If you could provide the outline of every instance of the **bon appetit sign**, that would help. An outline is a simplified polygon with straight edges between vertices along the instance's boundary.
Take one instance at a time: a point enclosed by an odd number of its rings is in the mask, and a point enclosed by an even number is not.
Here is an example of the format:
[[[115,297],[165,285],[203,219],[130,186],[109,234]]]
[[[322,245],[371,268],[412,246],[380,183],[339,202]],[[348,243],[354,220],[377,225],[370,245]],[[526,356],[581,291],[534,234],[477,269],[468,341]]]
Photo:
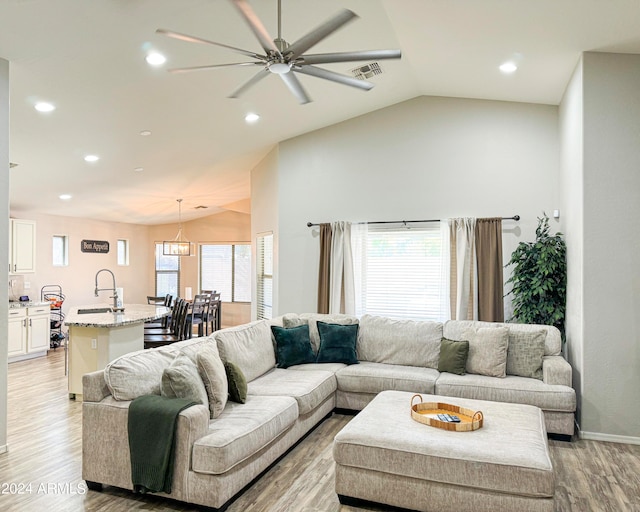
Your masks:
[[[81,240],[81,251],[85,253],[109,253],[109,241],[91,240]]]

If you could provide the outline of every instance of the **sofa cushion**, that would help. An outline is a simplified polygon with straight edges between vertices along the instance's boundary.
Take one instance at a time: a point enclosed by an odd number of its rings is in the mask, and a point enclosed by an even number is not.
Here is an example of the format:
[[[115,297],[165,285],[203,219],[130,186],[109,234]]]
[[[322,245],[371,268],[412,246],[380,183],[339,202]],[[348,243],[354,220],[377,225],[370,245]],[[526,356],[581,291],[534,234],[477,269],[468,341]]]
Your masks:
[[[575,391],[571,387],[559,385],[551,385],[545,384],[540,380],[509,375],[501,379],[480,375],[469,374],[461,376],[443,372],[436,381],[435,394],[454,397],[533,405],[545,410],[567,412],[575,412],[576,404]]]
[[[442,337],[437,371],[453,373],[460,375],[464,375],[466,370],[466,365],[469,349],[469,341],[453,341]]]
[[[238,366],[249,382],[274,368],[276,364],[274,351],[269,324],[265,319],[236,327],[224,329],[215,333],[215,338],[217,342],[221,360],[232,362]]]
[[[320,336],[317,327],[317,321],[328,323],[344,325],[351,325],[359,323],[358,319],[352,316],[340,314],[301,313],[303,314],[285,314],[283,317],[283,327],[288,328],[295,327],[301,325],[309,325],[310,340],[315,353],[318,352],[320,345]]]
[[[438,365],[441,338],[443,333],[443,324],[439,322],[418,321],[410,320],[398,320],[384,317],[369,315],[364,315],[360,320],[360,326],[358,335],[357,348],[358,360],[364,361],[402,365],[427,367],[436,369]]]
[[[221,415],[210,423],[208,434],[196,441],[193,447],[192,470],[199,473],[223,474],[238,464],[254,455],[272,442],[294,424],[298,416],[298,410],[296,402],[293,398],[284,396],[248,396],[246,404],[240,404],[229,401]]]
[[[312,349],[309,335],[309,325],[301,325],[297,327],[287,328],[272,325],[271,330],[275,338],[276,344],[276,359],[278,368],[287,368],[294,365],[308,363],[315,363],[316,357]]]
[[[176,356],[176,352],[169,350],[167,346],[155,349],[143,350],[126,354],[115,359],[106,365],[104,372],[105,381],[113,397],[117,400],[132,400],[140,396],[150,394],[160,395],[160,387],[163,371],[172,363]]]
[[[228,382],[229,399],[235,402],[243,404],[246,402],[247,394],[247,383],[245,378],[240,369],[233,363],[229,362],[225,362],[224,367]]]
[[[347,366],[336,373],[338,389],[345,392],[368,393],[377,393],[386,390],[410,391],[424,393],[433,393],[439,372],[433,369],[412,366],[394,365],[383,363],[362,362],[358,365]]]
[[[545,339],[546,335],[545,330],[529,331],[509,330],[509,343],[507,355],[507,374],[534,378],[542,380],[543,374],[542,369]]]
[[[161,380],[161,395],[170,398],[182,398],[192,400],[204,405],[208,405],[207,391],[195,365],[191,359],[185,354],[179,354],[169,366],[164,369]]]
[[[444,337],[458,341],[463,339],[462,336],[470,327],[496,327],[505,326],[509,328],[510,332],[513,331],[525,332],[543,330],[546,332],[545,345],[545,356],[560,355],[562,347],[562,340],[560,332],[557,328],[553,326],[534,324],[499,323],[479,321],[459,320],[449,320],[444,325]]]
[[[324,371],[294,371],[276,368],[264,375],[248,383],[248,395],[267,396],[288,396],[296,399],[300,415],[304,415],[313,410],[336,391],[336,380],[333,373]]]
[[[318,321],[317,325],[320,336],[320,346],[316,360],[317,363],[344,363],[348,365],[354,364],[358,364],[356,352],[356,348],[358,328],[358,324],[350,325],[331,324]]]
[[[506,366],[508,343],[508,328],[504,327],[494,327],[490,328],[480,327],[475,328],[471,328],[462,336],[469,340],[469,350],[466,368],[467,373],[485,375],[495,377],[506,377]]]
[[[307,364],[296,365],[291,367],[288,369],[295,370],[303,371],[310,370],[319,370],[328,371],[335,374],[339,370],[346,367],[347,365],[343,363],[311,363]]]
[[[210,409],[210,419],[216,418],[221,414],[225,407],[228,397],[228,382],[224,366],[220,358],[216,347],[212,345],[198,352],[196,359],[199,372],[207,392],[209,409]]]

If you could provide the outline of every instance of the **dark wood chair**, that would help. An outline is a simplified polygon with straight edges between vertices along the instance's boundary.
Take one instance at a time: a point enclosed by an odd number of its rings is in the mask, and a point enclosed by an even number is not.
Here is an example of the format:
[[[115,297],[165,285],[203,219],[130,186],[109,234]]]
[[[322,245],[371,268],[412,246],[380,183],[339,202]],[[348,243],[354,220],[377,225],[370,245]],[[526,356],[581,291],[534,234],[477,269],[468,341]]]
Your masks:
[[[172,313],[169,314],[169,315],[157,320],[151,320],[144,323],[145,330],[150,329],[168,329]],[[172,302],[173,298],[171,294],[167,294],[166,296],[162,297],[147,296],[148,304],[160,305],[164,305],[166,307],[171,307]]]
[[[209,302],[206,320],[205,323],[205,331],[207,335],[218,330],[220,330],[221,326],[221,294],[214,292],[209,296]]]
[[[207,318],[210,300],[210,295],[206,294],[195,294],[189,313],[189,333],[192,334],[194,326],[198,326],[198,336],[203,336],[205,323]]]
[[[157,333],[145,331],[144,336],[144,348],[151,348],[170,344],[177,341],[181,341],[188,338],[188,314],[189,302],[178,298],[174,306],[172,323],[169,328],[169,332]]]

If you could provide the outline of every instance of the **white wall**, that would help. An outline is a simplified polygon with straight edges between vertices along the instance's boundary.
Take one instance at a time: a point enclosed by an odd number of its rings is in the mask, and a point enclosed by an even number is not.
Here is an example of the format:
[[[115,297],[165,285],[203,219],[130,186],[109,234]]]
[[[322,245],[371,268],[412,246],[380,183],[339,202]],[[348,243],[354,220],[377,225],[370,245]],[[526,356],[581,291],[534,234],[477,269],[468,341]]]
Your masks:
[[[24,281],[30,283],[30,288],[24,291],[32,300],[39,300],[42,285],[61,285],[66,298],[64,310],[72,306],[99,303],[108,303],[112,301],[108,292],[101,292],[98,298],[94,297],[95,275],[99,269],[108,268],[115,274],[117,286],[124,289],[124,303],[146,303],[146,297],[152,289],[153,283],[145,272],[152,248],[148,242],[148,226],[119,223],[110,223],[82,218],[46,215],[36,213],[11,210],[11,217],[22,218],[36,221],[36,273],[24,275]],[[69,265],[64,267],[54,267],[52,263],[52,235],[67,235],[69,244]],[[110,251],[106,254],[84,253],[80,251],[82,239],[105,240],[110,243]],[[117,266],[117,239],[128,239],[130,248],[130,266]],[[111,286],[110,276],[101,274],[99,280],[100,288]]]
[[[251,172],[251,229],[253,273],[252,284],[252,296],[257,298],[256,281],[256,238],[258,234],[273,232],[274,238],[273,270],[275,275],[279,275],[278,228],[278,207],[280,200],[278,193],[278,160],[279,150],[276,146]],[[279,287],[276,279],[273,285],[273,316],[279,315],[278,308]],[[252,304],[251,318],[256,319],[256,300]]]
[[[318,259],[317,229],[306,228],[306,222],[432,219],[465,216],[484,217],[522,215],[520,223],[506,222],[503,239],[505,263],[519,242],[533,240],[538,216],[559,207],[559,167],[558,108],[553,106],[434,97],[421,97],[280,143],[278,162],[278,209],[279,271],[276,278],[279,285],[278,312],[316,311]],[[255,187],[253,191],[259,196],[264,193]],[[552,220],[552,230],[560,226]]]
[[[581,59],[568,85],[560,106],[561,188],[562,192],[561,209],[567,246],[567,306],[565,326],[566,338],[565,354],[573,369],[573,386],[577,394],[577,421],[580,425],[581,399],[583,391],[583,345],[584,341],[583,328],[583,273],[584,205],[583,154],[584,150],[583,125],[583,67]]]
[[[9,208],[9,95],[9,61],[0,58],[0,170],[0,212],[0,240],[4,241],[5,250],[0,251],[0,266],[3,274],[7,279],[8,257],[7,242],[9,238],[8,228]],[[7,322],[8,288],[0,286],[0,404],[0,454],[7,450],[7,353],[8,349],[7,340],[8,326]]]
[[[640,55],[585,53],[583,57],[584,129],[584,279],[583,356],[584,362],[581,428],[586,435],[633,437],[640,444],[640,410],[637,406],[640,387],[640,268],[638,255],[640,248]]]

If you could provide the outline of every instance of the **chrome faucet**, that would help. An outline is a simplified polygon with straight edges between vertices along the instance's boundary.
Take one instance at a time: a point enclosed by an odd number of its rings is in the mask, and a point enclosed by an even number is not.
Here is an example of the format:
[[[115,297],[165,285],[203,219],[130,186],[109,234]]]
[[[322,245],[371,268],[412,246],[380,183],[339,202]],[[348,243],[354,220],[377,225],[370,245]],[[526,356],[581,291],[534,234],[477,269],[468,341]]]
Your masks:
[[[113,291],[113,296],[109,297],[113,299],[113,311],[124,311],[123,307],[118,305],[118,297],[116,285],[115,276],[111,270],[107,269],[101,269],[96,273],[95,280],[95,296],[98,297],[100,291],[110,290]],[[101,272],[107,272],[111,274],[113,283],[113,288],[98,288],[98,277]]]

